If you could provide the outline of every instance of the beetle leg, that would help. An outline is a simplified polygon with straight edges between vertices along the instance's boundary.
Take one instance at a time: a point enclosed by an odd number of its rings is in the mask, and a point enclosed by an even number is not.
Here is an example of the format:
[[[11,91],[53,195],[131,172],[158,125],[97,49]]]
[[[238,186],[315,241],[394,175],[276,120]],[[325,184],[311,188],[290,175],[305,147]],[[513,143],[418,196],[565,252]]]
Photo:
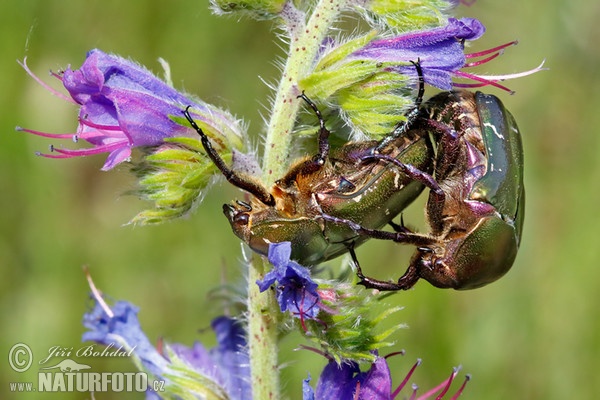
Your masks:
[[[365,276],[362,271],[352,244],[348,245],[348,250],[351,256],[353,262],[356,268],[356,274],[360,281],[357,283],[368,289],[376,289],[380,291],[394,291],[410,289],[419,279],[417,269],[411,266],[397,282],[386,281],[382,281]]]
[[[408,131],[419,116],[420,108],[424,94],[424,87],[425,83],[422,68],[420,64],[420,58],[416,62],[410,61],[415,67],[418,77],[418,93],[413,107],[405,115],[405,120],[397,124],[393,131],[388,136],[383,139],[375,149],[375,153],[378,153],[396,139],[404,135]]]
[[[311,100],[303,93],[297,97],[303,99],[314,111],[318,118],[320,127],[318,135],[318,153],[306,161],[295,166],[287,173],[285,177],[277,181],[276,184],[283,187],[289,187],[295,183],[299,175],[309,175],[318,171],[322,168],[328,158],[330,146],[329,143],[329,136],[330,132],[326,129],[323,117],[322,116],[315,103]]]
[[[385,161],[391,163],[400,169],[404,174],[417,181],[420,182],[430,189],[438,196],[443,199],[445,194],[431,174],[422,171],[409,164],[405,164],[393,157],[382,154],[371,154],[362,158],[362,160],[375,159]]]
[[[303,91],[301,95],[298,96],[298,98],[302,98],[314,111],[319,121],[318,147],[319,151],[314,157],[313,160],[320,165],[323,165],[328,156],[330,147],[328,138],[329,138],[330,131],[327,130],[322,115],[314,102],[308,98]]]
[[[189,112],[191,106],[187,106],[183,113],[193,129],[199,134],[204,149],[209,157],[229,182],[235,186],[255,196],[261,202],[268,206],[275,206],[275,200],[271,194],[261,185],[253,180],[239,174],[228,167],[213,147],[208,137],[196,123],[191,116]]]
[[[403,214],[401,214],[400,219],[400,224],[396,224],[393,220],[389,221],[388,223],[392,228],[395,232],[412,233],[414,233],[411,231],[404,225]]]
[[[372,229],[364,227],[350,220],[336,217],[326,214],[321,214],[321,217],[326,221],[347,226],[358,234],[361,235],[376,239],[385,240],[389,240],[400,243],[405,243],[420,246],[427,246],[434,243],[436,241],[425,235],[415,233],[405,229],[400,232],[392,232],[376,229]]]

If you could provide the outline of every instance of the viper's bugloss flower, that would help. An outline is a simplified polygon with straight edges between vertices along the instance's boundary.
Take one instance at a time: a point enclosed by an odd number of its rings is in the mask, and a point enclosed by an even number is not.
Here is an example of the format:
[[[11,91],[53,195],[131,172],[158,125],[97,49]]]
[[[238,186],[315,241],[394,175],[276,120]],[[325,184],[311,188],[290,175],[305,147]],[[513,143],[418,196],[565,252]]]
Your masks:
[[[323,370],[320,377],[315,392],[309,385],[310,377],[303,381],[303,400],[349,399],[360,400],[395,400],[405,387],[416,369],[422,363],[419,358],[396,389],[392,389],[392,377],[386,358],[377,356],[375,360],[366,371],[361,371],[358,363],[351,361],[339,364],[331,359]],[[426,400],[435,395],[437,400],[443,399],[448,393],[450,387],[460,368],[454,368],[449,378],[417,398],[418,387],[413,383],[412,392],[410,399]],[[460,396],[471,376],[467,375],[464,382],[454,394],[449,399],[454,400]]]
[[[379,297],[358,292],[355,284],[340,279],[334,280],[312,279],[310,270],[290,259],[291,253],[291,244],[287,242],[269,244],[268,258],[274,268],[256,283],[262,293],[273,286],[281,312],[286,312],[284,319],[293,320],[294,324],[301,328],[300,332],[337,362],[347,359],[370,361],[374,360],[374,352],[394,344],[387,339],[397,330],[403,328],[404,324],[396,324],[392,327],[384,330],[379,329],[378,324],[402,309],[399,307],[388,306],[383,309],[377,307],[380,303]],[[288,325],[284,321],[282,325]]]
[[[208,351],[201,343],[197,342],[190,348],[180,344],[170,344],[170,349],[184,362],[211,379],[226,390],[231,399],[252,400],[252,390],[250,384],[250,364],[246,344],[245,332],[240,322],[231,318],[223,316],[213,320],[211,324],[217,339],[217,346]]]
[[[541,70],[542,66],[519,73],[503,75],[479,75],[465,72],[466,68],[483,64],[499,56],[505,48],[517,42],[512,42],[481,52],[465,54],[465,42],[476,40],[484,34],[485,28],[481,22],[472,18],[450,18],[441,26],[430,27],[399,34],[392,30],[383,31],[375,29],[366,34],[343,41],[329,38],[323,42],[315,64],[314,70],[299,82],[299,86],[314,100],[338,108],[340,117],[350,130],[350,135],[356,140],[372,139],[388,134],[404,118],[406,110],[414,106],[413,88],[418,84],[418,74],[414,62],[420,64],[425,82],[440,89],[450,90],[454,87],[477,87],[489,85],[509,91],[500,81],[525,76]],[[462,83],[455,80],[467,80]]]
[[[265,291],[272,285],[276,283],[275,289],[277,294],[277,299],[282,312],[289,311],[296,317],[302,320],[316,318],[320,310],[320,299],[317,291],[318,285],[311,278],[310,271],[305,267],[290,259],[291,253],[291,242],[283,242],[279,243],[270,244],[268,254],[268,260],[275,267],[265,275],[263,280],[256,282],[261,292]]]
[[[93,146],[85,149],[68,149],[52,146],[50,154],[39,154],[51,158],[66,158],[103,153],[109,153],[102,170],[109,170],[130,158],[133,148],[140,148],[140,160],[135,162],[132,169],[139,179],[139,188],[131,192],[143,199],[154,202],[154,208],[140,212],[131,222],[142,224],[158,223],[186,215],[203,198],[204,190],[221,174],[206,154],[198,134],[183,116],[182,111],[188,107],[191,115],[204,132],[212,141],[213,148],[236,170],[252,174],[258,169],[252,155],[241,153],[247,148],[245,132],[242,124],[226,111],[179,92],[140,65],[126,59],[97,50],[91,50],[81,68],[77,69],[67,68],[63,73],[53,73],[54,78],[59,78],[71,97],[52,89],[30,71],[24,61],[22,65],[31,76],[56,95],[79,106],[79,125],[75,134],[54,134],[20,128],[16,129],[56,139],[84,140]],[[168,64],[162,63],[168,78]]]
[[[510,42],[497,47],[480,52],[468,54],[464,54],[464,42],[479,39],[485,32],[485,26],[475,18],[449,18],[446,26],[427,30],[412,32],[389,38],[374,40],[350,56],[351,59],[373,60],[379,63],[389,63],[385,68],[417,79],[417,72],[411,62],[419,62],[422,69],[425,82],[442,90],[451,90],[453,86],[460,87],[476,87],[490,85],[509,90],[496,82],[503,80],[515,78],[534,73],[540,70],[541,66],[531,70],[520,73],[494,76],[486,76],[467,73],[461,69],[483,64],[497,57],[503,49],[517,43]],[[476,83],[459,83],[453,82],[453,78],[467,78]],[[481,60],[467,63],[468,58],[486,57]]]
[[[70,97],[54,90],[31,72],[24,61],[21,66],[37,81],[56,95],[79,106],[79,125],[75,134],[54,134],[19,128],[27,132],[56,139],[84,140],[91,144],[91,148],[73,150],[53,146],[51,154],[39,154],[46,157],[57,158],[65,158],[103,153],[109,153],[102,170],[110,170],[118,164],[129,159],[133,148],[161,145],[169,138],[198,136],[188,125],[178,123],[175,118],[181,118],[181,111],[190,104],[193,116],[213,127],[227,141],[231,142],[230,148],[240,147],[242,135],[236,121],[227,114],[209,105],[196,101],[189,96],[177,91],[142,66],[124,58],[95,49],[88,53],[85,61],[79,69],[68,68],[61,73],[52,73],[54,77],[60,79]]]
[[[93,341],[100,344],[117,348],[122,346],[127,351],[134,349],[133,357],[139,360],[144,367],[154,375],[160,375],[169,363],[154,347],[142,330],[137,317],[139,309],[135,306],[125,301],[117,301],[110,309],[102,299],[95,299],[95,307],[84,315],[83,325],[89,330],[82,335],[82,341]]]
[[[175,393],[179,395],[183,393],[204,398],[247,400],[252,399],[252,392],[249,382],[250,378],[249,361],[246,345],[245,333],[239,322],[228,317],[217,317],[211,324],[217,338],[217,346],[211,349],[207,349],[197,341],[191,348],[180,344],[165,344],[160,352],[152,345],[142,330],[137,317],[139,309],[126,301],[118,301],[110,308],[90,281],[95,303],[94,308],[84,315],[83,324],[89,330],[83,334],[82,341],[93,341],[115,349],[120,347],[126,351],[131,352],[131,356],[139,369],[152,374],[154,379],[164,380],[166,384],[164,395]],[[162,393],[153,393],[153,398]]]

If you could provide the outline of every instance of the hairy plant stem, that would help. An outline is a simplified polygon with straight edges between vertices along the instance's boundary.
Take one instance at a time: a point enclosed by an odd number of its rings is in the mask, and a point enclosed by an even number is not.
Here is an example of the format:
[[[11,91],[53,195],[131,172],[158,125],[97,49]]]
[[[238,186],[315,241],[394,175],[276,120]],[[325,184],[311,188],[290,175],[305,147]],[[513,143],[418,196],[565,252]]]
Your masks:
[[[263,180],[266,185],[270,185],[287,171],[291,140],[295,118],[302,100],[296,98],[302,92],[296,83],[308,74],[322,42],[331,26],[345,6],[346,0],[320,0],[315,6],[308,20],[303,12],[296,9],[290,1],[286,6],[282,14],[289,38],[288,56],[277,91],[266,135],[263,165]],[[254,399],[280,399],[280,391],[278,361],[278,323],[280,312],[273,291],[259,292],[256,280],[263,279],[265,273],[268,269],[268,263],[255,255],[249,268],[248,309],[248,339],[251,368],[251,377]]]

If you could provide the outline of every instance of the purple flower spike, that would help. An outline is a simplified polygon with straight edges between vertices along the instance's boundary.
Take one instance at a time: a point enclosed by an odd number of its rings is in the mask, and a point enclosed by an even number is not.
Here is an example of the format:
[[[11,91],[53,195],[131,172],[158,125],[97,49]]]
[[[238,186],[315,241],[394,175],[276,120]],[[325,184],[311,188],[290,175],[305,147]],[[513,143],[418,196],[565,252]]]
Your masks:
[[[170,116],[180,116],[183,108],[188,105],[192,105],[199,111],[207,111],[205,107],[178,92],[140,65],[120,57],[108,54],[96,49],[89,52],[81,68],[74,70],[68,67],[63,73],[52,75],[61,80],[71,97],[66,96],[53,90],[31,72],[24,61],[22,66],[30,75],[45,87],[60,97],[80,106],[79,117],[79,125],[75,134],[54,134],[19,128],[19,129],[36,135],[60,139],[84,140],[91,144],[91,148],[75,150],[51,147],[54,154],[39,154],[51,158],[66,158],[104,153],[110,153],[101,170],[109,170],[118,164],[129,159],[131,155],[132,148],[140,146],[155,146],[161,144],[165,138],[183,136],[196,136],[192,130],[174,122]]]
[[[156,350],[142,330],[137,317],[138,308],[125,301],[118,301],[109,309],[103,299],[95,298],[96,303],[94,309],[84,315],[83,325],[89,330],[82,335],[82,341],[93,341],[115,349],[121,347],[128,351],[134,349],[135,355],[150,372],[155,375],[161,375],[168,364],[167,360]]]
[[[252,390],[250,384],[250,364],[246,346],[245,333],[239,321],[223,316],[213,320],[211,325],[216,335],[218,344],[215,348],[208,350],[201,344],[197,342],[190,348],[180,344],[174,344],[170,346],[177,356],[201,374],[208,377],[225,389],[231,399],[252,400]]]
[[[289,311],[295,316],[303,320],[304,318],[315,319],[320,309],[320,299],[317,289],[318,285],[312,281],[309,270],[296,262],[290,260],[291,252],[291,242],[274,243],[269,245],[268,259],[275,268],[267,273],[262,281],[256,282],[262,292],[266,290],[276,282],[277,298],[282,312]]]
[[[239,321],[226,317],[219,317],[213,320],[211,324],[217,338],[217,346],[209,350],[197,341],[191,348],[180,344],[169,344],[159,352],[150,342],[141,329],[137,316],[138,308],[125,301],[118,301],[111,307],[106,303],[88,275],[88,279],[95,303],[94,309],[84,315],[83,325],[89,329],[82,337],[83,341],[93,341],[107,346],[115,351],[120,347],[125,351],[131,352],[131,356],[139,360],[144,368],[158,379],[167,380],[167,391],[170,385],[178,386],[177,390],[192,394],[196,389],[194,385],[186,388],[186,381],[171,378],[181,375],[181,371],[172,368],[173,356],[188,366],[193,371],[205,377],[226,393],[228,398],[234,400],[252,400],[252,392],[250,381],[250,365],[244,329]],[[155,393],[147,391],[147,398],[159,398]]]

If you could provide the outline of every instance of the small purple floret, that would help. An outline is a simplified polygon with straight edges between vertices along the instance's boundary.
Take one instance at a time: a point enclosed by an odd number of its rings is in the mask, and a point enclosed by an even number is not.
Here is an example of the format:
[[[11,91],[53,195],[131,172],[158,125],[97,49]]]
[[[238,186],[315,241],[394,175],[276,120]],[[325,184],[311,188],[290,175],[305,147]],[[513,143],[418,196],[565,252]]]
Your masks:
[[[268,259],[274,267],[270,272],[266,274],[263,280],[256,282],[261,292],[265,291],[272,285],[277,282],[276,288],[277,298],[282,312],[289,311],[296,317],[314,319],[320,311],[320,299],[317,291],[318,285],[311,278],[309,270],[294,261],[290,260],[291,252],[291,246],[290,242],[274,243],[269,246]]]

